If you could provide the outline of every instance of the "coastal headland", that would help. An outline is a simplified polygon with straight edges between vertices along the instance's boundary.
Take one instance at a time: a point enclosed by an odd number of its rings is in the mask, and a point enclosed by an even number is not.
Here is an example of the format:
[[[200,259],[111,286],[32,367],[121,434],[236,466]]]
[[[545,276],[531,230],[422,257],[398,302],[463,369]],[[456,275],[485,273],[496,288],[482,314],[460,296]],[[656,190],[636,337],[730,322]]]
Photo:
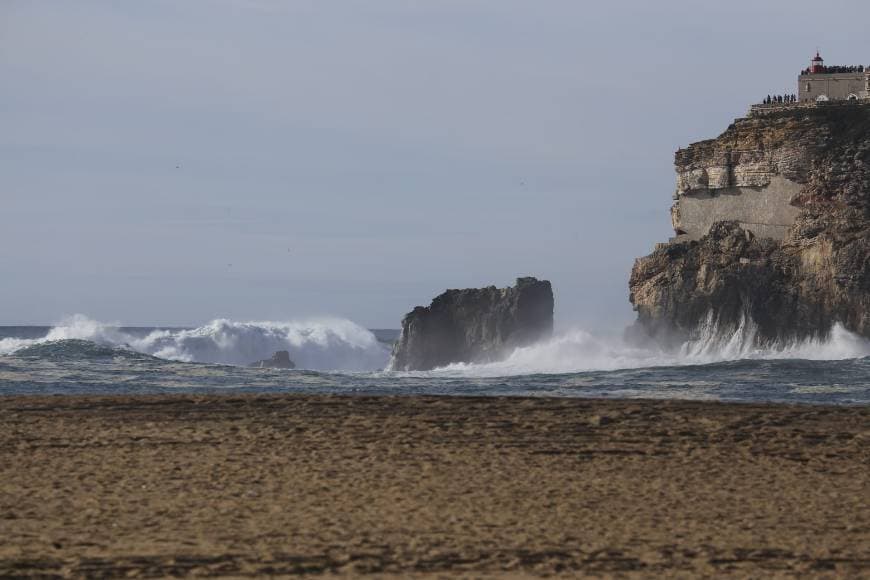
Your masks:
[[[870,409],[863,407],[788,406],[681,401],[269,395],[121,397],[0,397],[0,577],[228,575],[371,575],[383,577],[619,575],[628,577],[730,575],[737,577],[857,577],[870,574]]]
[[[737,119],[719,137],[695,143],[675,153],[677,183],[671,215],[675,236],[635,262],[629,284],[631,301],[638,314],[639,326],[656,339],[678,343],[699,339],[706,332],[725,338],[743,334],[745,341],[761,347],[827,337],[836,324],[865,338],[870,337],[870,132],[870,100],[805,102],[784,106],[753,106],[748,117]]]

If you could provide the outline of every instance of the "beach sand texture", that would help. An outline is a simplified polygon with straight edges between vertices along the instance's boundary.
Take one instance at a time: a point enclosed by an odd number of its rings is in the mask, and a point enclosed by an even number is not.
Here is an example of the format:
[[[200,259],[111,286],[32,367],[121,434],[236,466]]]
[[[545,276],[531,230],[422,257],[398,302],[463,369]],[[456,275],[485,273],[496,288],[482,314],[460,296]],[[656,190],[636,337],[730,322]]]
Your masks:
[[[870,565],[870,409],[697,402],[505,398],[227,395],[217,396],[65,397],[0,397],[0,575],[17,576],[336,575],[385,577],[672,576],[693,577],[730,574],[735,577],[869,577]]]

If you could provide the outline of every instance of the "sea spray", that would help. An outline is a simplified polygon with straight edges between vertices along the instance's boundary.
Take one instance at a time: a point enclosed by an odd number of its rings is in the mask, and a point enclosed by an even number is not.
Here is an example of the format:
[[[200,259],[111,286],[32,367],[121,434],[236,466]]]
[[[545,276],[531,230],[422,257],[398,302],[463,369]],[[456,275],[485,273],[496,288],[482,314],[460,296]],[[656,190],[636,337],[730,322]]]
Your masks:
[[[693,339],[685,342],[678,349],[670,350],[651,344],[638,347],[619,338],[595,336],[583,330],[572,330],[561,333],[549,340],[515,350],[503,361],[481,364],[453,364],[433,371],[445,375],[487,377],[582,372],[709,364],[740,360],[804,359],[809,360],[840,360],[870,357],[870,341],[845,329],[841,324],[835,324],[827,336],[760,346],[756,340],[756,327],[751,317],[744,316],[736,327],[729,330],[722,330],[712,315],[706,318]]]
[[[505,362],[489,365],[468,365],[424,372],[346,372],[249,368],[243,365],[205,364],[177,360],[237,353],[256,331],[239,332],[237,326],[263,327],[259,324],[225,322],[217,334],[206,325],[198,329],[151,332],[147,329],[90,328],[104,337],[119,331],[130,345],[120,346],[79,339],[44,340],[49,333],[43,328],[41,339],[0,359],[0,395],[97,394],[257,392],[262,393],[293,393],[593,397],[693,399],[736,401],[841,404],[870,404],[870,355],[869,342],[836,326],[825,339],[806,341],[781,350],[684,351],[631,346],[614,338],[606,338],[577,330],[559,334],[552,340],[515,351]],[[170,345],[177,350],[162,352],[175,359],[158,358],[131,349],[131,345],[156,350],[159,342],[162,349]],[[192,348],[189,334],[211,346],[199,350]],[[746,358],[701,364],[737,352]],[[26,332],[4,336],[25,341],[40,333]],[[76,329],[56,329],[53,335],[82,333],[82,325]],[[328,358],[325,367],[350,366],[345,359],[333,363]],[[282,333],[269,331],[269,341],[280,339]],[[386,361],[386,347],[380,344],[376,350]],[[344,356],[342,346],[329,357]],[[311,347],[315,341],[309,340],[302,346]],[[848,360],[806,360],[827,358]]]
[[[332,318],[287,322],[236,322],[224,319],[215,320],[198,328],[155,330],[142,337],[122,330],[117,325],[105,324],[77,314],[49,330],[45,337],[37,339],[6,338],[0,341],[0,354],[10,354],[33,345],[66,340],[84,340],[99,344],[120,347],[174,361],[242,365],[270,356],[277,350],[288,350],[297,367],[303,369],[337,371],[370,371],[384,368],[389,359],[389,349],[368,330],[348,320]]]
[[[12,353],[26,347],[42,343],[69,340],[84,340],[105,345],[125,346],[131,337],[118,329],[120,325],[96,321],[82,314],[77,314],[65,318],[57,325],[49,329],[45,336],[35,339],[28,339],[9,337],[0,340],[0,355]]]
[[[870,356],[870,341],[845,329],[841,323],[835,323],[827,333],[801,339],[783,340],[772,342],[759,340],[758,326],[750,314],[751,308],[745,307],[736,326],[729,328],[722,325],[713,311],[709,312],[691,340],[685,342],[680,348],[679,359],[687,361],[691,364],[701,364],[731,360],[759,359],[843,360]]]
[[[99,344],[123,348],[173,361],[224,364],[243,366],[269,356],[277,350],[288,350],[299,369],[346,372],[380,371],[389,361],[389,347],[376,339],[371,332],[348,320],[332,318],[291,322],[241,322],[219,319],[197,328],[158,330],[139,335],[78,315],[51,329],[40,339],[7,338],[0,340],[0,355],[13,353],[30,346],[61,340],[86,340]],[[856,359],[870,356],[870,341],[848,331],[837,323],[827,336],[759,347],[755,339],[755,323],[746,315],[735,328],[723,330],[712,315],[708,315],[691,340],[673,351],[654,344],[637,345],[615,337],[598,336],[579,329],[565,331],[548,340],[514,350],[504,361],[482,364],[453,364],[430,372],[394,373],[398,376],[489,377],[568,373],[709,364],[737,360],[763,360],[786,359],[826,360]]]
[[[372,333],[350,321],[341,319],[325,319],[297,322],[237,322],[221,319],[195,329],[178,331],[157,331],[132,345],[138,350],[163,358],[174,360],[243,365],[269,356],[277,350],[288,350],[298,368],[319,370],[366,371],[384,368],[389,358],[389,348],[378,341]]]

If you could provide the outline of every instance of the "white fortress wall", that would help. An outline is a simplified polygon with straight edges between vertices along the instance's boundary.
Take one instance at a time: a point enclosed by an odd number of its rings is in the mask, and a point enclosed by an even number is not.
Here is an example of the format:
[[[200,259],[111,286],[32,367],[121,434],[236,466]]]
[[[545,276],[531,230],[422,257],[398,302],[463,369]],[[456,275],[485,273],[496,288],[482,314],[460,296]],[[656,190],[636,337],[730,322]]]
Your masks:
[[[855,73],[807,74],[800,75],[798,80],[799,102],[812,102],[822,95],[832,100],[846,100],[851,94],[860,99],[868,97],[868,80],[870,73],[864,71]]]

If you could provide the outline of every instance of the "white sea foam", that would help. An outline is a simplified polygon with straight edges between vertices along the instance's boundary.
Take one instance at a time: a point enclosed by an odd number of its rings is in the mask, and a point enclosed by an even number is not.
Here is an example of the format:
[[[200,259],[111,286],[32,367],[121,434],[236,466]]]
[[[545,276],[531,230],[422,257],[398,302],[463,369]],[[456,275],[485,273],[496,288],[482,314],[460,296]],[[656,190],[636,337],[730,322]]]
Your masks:
[[[639,348],[633,347],[618,339],[598,337],[584,330],[575,329],[556,335],[552,339],[528,346],[515,349],[511,355],[503,361],[481,364],[456,363],[439,369],[433,372],[449,374],[472,374],[478,376],[494,376],[528,374],[565,373],[594,370],[612,370],[669,364],[674,364],[663,351],[652,348]]]
[[[11,337],[0,339],[0,356],[10,354],[16,351],[36,343],[36,340]]]
[[[389,359],[389,347],[378,341],[370,331],[344,319],[325,319],[291,322],[237,322],[221,319],[191,330],[158,330],[144,336],[136,336],[119,330],[117,324],[104,324],[77,314],[52,328],[45,337],[38,339],[7,338],[0,340],[0,354],[9,354],[24,347],[43,342],[66,339],[81,339],[128,348],[165,359],[179,361],[244,365],[269,356],[277,350],[288,350],[299,369],[330,371],[373,371],[385,368]],[[561,333],[549,340],[517,349],[503,361],[483,364],[455,364],[427,373],[410,373],[416,375],[489,377],[534,374],[550,374],[713,363],[744,359],[786,359],[837,360],[870,357],[870,341],[852,333],[837,324],[826,338],[811,339],[761,348],[757,345],[755,324],[747,316],[734,330],[722,331],[711,315],[699,328],[698,337],[673,352],[654,345],[634,346],[621,339],[599,336],[577,329]]]
[[[104,344],[123,345],[127,344],[130,337],[117,329],[118,325],[104,323],[93,320],[83,315],[78,314],[66,318],[59,324],[51,328],[44,337],[36,339],[6,338],[0,340],[0,355],[12,353],[19,349],[41,343],[62,340],[76,339],[87,340]]]
[[[453,364],[431,372],[444,375],[498,376],[604,371],[650,367],[694,365],[746,359],[786,359],[831,360],[857,359],[870,356],[870,341],[845,329],[842,325],[836,324],[826,338],[816,338],[762,347],[756,341],[757,329],[751,318],[745,317],[732,331],[721,331],[711,315],[699,329],[698,337],[685,343],[675,351],[666,350],[654,345],[634,346],[618,338],[597,337],[582,330],[571,330],[537,344],[517,349],[503,361],[481,364]]]
[[[321,319],[291,322],[237,322],[221,319],[191,330],[156,330],[143,337],[120,331],[117,324],[105,324],[77,314],[51,329],[44,338],[32,340],[9,338],[0,340],[0,354],[8,354],[24,347],[39,343],[68,339],[82,339],[104,344],[127,347],[146,354],[177,361],[243,365],[271,356],[276,350],[288,350],[298,368],[315,370],[368,371],[385,368],[389,357],[389,349],[368,330],[350,321],[342,319]]]
[[[760,347],[757,340],[757,325],[747,313],[742,316],[736,328],[730,331],[721,330],[711,311],[700,327],[698,338],[683,344],[680,353],[680,359],[694,363],[717,362],[728,360],[753,359],[795,359],[818,360],[839,360],[859,358],[870,356],[870,341],[845,329],[839,322],[833,326],[828,336],[811,338]]]

